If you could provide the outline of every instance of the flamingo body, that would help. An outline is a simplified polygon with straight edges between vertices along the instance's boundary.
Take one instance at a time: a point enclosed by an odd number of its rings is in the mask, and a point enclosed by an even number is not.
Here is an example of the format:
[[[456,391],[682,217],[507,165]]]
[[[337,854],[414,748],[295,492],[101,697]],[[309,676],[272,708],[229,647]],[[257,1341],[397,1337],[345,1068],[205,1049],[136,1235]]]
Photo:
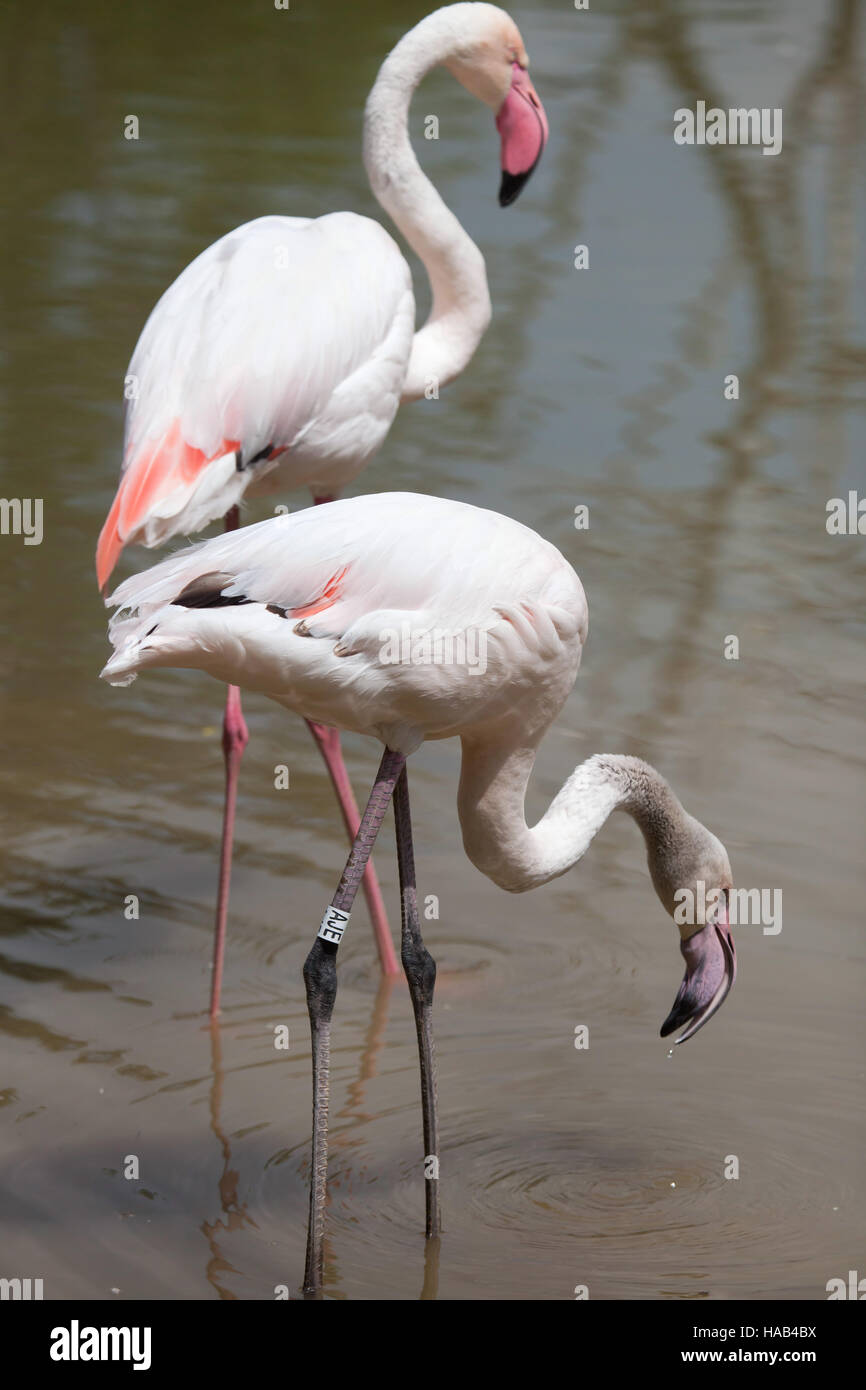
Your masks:
[[[376,736],[396,750],[409,754],[424,738],[446,738],[532,710],[532,723],[553,718],[574,682],[587,626],[586,598],[576,573],[556,548],[514,520],[467,504],[412,494],[381,494],[349,499],[268,520],[195,546],[121,585],[110,601],[122,606],[110,629],[117,651],[103,673],[114,683],[126,683],[138,670],[159,665],[198,667],[223,680],[262,692],[309,719]],[[483,662],[411,660],[438,631],[444,654],[483,651]],[[405,641],[390,661],[388,644],[394,635]],[[186,592],[194,608],[177,601]],[[122,615],[131,606],[137,617]]]
[[[135,541],[154,547],[173,535],[193,533],[223,515],[246,495],[310,485],[318,494],[333,494],[359,472],[384,441],[398,407],[414,336],[415,305],[409,268],[392,237],[376,222],[346,211],[312,220],[269,215],[237,228],[201,253],[165,292],[150,315],[129,364],[123,469],[120,486],[98,543],[98,581],[104,585],[123,545]]]
[[[97,579],[103,590],[125,544],[155,546],[176,535],[189,535],[230,512],[246,495],[310,485],[315,497],[331,498],[364,467],[385,440],[401,398],[415,399],[453,380],[467,365],[489,323],[491,310],[483,255],[422,173],[406,129],[410,96],[427,71],[441,63],[495,112],[501,147],[503,205],[513,201],[538,163],[548,136],[547,118],[526,70],[529,60],[517,27],[505,12],[487,3],[458,3],[433,12],[406,34],[383,64],[368,100],[364,124],[364,161],[374,194],[421,258],[430,279],[433,301],[428,321],[417,332],[410,268],[393,239],[376,221],[344,211],[313,219],[269,215],[242,225],[203,251],[164,292],[145,325],[127,370],[125,434],[120,484],[97,544]]]
[[[439,1140],[432,1015],[436,968],[421,935],[409,806],[407,758],[423,740],[460,735],[463,747],[458,809],[465,850],[477,867],[501,887],[518,893],[558,877],[578,862],[614,809],[629,812],[643,832],[652,884],[677,924],[686,971],[661,1036],[683,1027],[676,1043],[687,1041],[717,1012],[735,982],[736,956],[728,916],[731,870],[725,846],[684,808],[656,769],[629,755],[593,755],[573,771],[535,827],[525,821],[525,796],[538,745],[574,683],[587,630],[586,600],[578,576],[558,550],[515,521],[465,504],[406,493],[350,499],[269,520],[201,544],[122,584],[110,602],[121,606],[108,629],[115,651],[102,674],[111,683],[126,684],[148,666],[198,667],[227,682],[253,687],[308,718],[377,736],[386,748],[345,868],[303,967],[313,1061],[313,1132],[305,1291],[322,1293],[332,1015],[337,991],[336,955],[388,804],[393,799],[401,897],[401,955],[415,1015],[421,1078],[427,1237],[440,1230],[438,1171]],[[697,886],[706,891],[697,921],[683,922],[674,910],[684,887],[695,903]],[[435,647],[435,634],[462,635],[464,645]],[[469,651],[469,633],[484,664],[453,658]],[[388,646],[405,631],[408,645]]]

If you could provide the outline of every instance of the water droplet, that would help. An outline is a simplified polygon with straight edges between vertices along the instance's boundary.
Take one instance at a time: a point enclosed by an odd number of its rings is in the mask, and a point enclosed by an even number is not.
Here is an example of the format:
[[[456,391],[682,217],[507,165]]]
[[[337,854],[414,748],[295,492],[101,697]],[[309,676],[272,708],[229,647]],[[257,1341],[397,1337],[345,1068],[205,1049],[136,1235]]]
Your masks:
[[[668,1060],[669,1059],[674,1055],[673,1048],[672,1048],[668,1051],[667,1056]]]
[[[676,1183],[672,1181],[670,1184],[671,1188],[675,1188],[676,1187]]]

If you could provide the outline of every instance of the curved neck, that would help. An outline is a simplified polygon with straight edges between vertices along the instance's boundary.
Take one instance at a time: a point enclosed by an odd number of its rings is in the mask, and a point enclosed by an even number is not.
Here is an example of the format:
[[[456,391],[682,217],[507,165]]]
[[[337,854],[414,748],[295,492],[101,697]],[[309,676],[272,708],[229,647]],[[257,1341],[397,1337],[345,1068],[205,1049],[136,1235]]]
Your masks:
[[[415,333],[402,399],[416,399],[434,386],[444,385],[466,367],[490,321],[491,309],[483,256],[420,168],[408,135],[408,113],[412,92],[430,68],[445,62],[460,49],[460,30],[453,15],[438,10],[405,35],[383,63],[365,108],[363,158],[373,193],[425,265],[434,298],[430,314],[423,328]]]
[[[537,753],[534,745],[505,749],[480,739],[475,741],[464,738],[458,808],[466,852],[476,867],[501,887],[513,892],[526,891],[562,874],[581,859],[593,839],[615,809],[628,812],[641,828],[650,856],[673,854],[685,831],[687,815],[672,790],[656,770],[639,759],[623,755],[596,754],[578,766],[559,791],[542,819],[531,829],[525,819],[525,795]]]

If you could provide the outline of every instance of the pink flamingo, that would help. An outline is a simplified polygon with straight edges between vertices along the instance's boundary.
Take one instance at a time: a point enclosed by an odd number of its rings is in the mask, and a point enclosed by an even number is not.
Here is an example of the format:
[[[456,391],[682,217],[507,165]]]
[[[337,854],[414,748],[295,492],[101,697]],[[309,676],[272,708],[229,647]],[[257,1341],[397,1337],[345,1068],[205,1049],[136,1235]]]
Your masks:
[[[366,104],[363,157],[373,193],[425,265],[434,297],[426,324],[417,333],[410,267],[392,238],[375,221],[344,211],[313,220],[269,215],[244,225],[218,240],[192,262],[162,296],[145,325],[128,367],[123,471],[115,498],[99,538],[96,561],[99,586],[103,591],[123,547],[135,541],[152,548],[177,535],[190,535],[220,517],[234,530],[242,498],[308,485],[316,502],[331,501],[380,449],[402,400],[414,400],[451,381],[468,364],[489,322],[491,310],[483,256],[421,170],[412,149],[407,126],[410,95],[429,69],[443,63],[466,88],[494,110],[501,137],[501,205],[512,203],[540,158],[547,136],[547,119],[527,74],[528,58],[518,28],[505,12],[490,4],[460,3],[435,11],[406,34],[384,62]],[[238,771],[248,736],[238,688],[229,685],[223,725],[226,788],[214,945],[211,1015],[219,1011],[230,881]],[[307,721],[333,781],[350,840],[358,828],[358,813],[335,730]],[[363,881],[383,972],[397,973],[396,957],[373,864],[369,864]]]
[[[573,686],[587,632],[587,605],[579,577],[557,549],[517,522],[465,504],[412,494],[387,494],[336,501],[332,506],[274,518],[205,542],[123,583],[109,602],[121,606],[108,627],[114,653],[101,675],[123,685],[149,667],[190,667],[261,692],[306,718],[377,737],[386,747],[350,856],[303,969],[312,1036],[314,1093],[312,1181],[305,1289],[318,1293],[322,1280],[331,1013],[336,993],[336,952],[390,797],[394,797],[402,907],[402,956],[416,1019],[420,1055],[428,1237],[439,1231],[438,1132],[431,1010],[436,970],[420,934],[405,761],[424,739],[462,739],[458,811],[466,854],[481,871],[506,891],[523,892],[563,874],[577,862],[614,809],[629,812],[644,833],[652,882],[665,909],[673,914],[680,890],[691,890],[699,920],[679,928],[686,971],[661,1036],[683,1025],[678,1044],[692,1036],[719,1008],[735,979],[736,959],[726,911],[732,882],[727,852],[719,840],[687,812],[658,772],[633,756],[595,755],[577,767],[534,828],[525,823],[525,794],[539,744]]]

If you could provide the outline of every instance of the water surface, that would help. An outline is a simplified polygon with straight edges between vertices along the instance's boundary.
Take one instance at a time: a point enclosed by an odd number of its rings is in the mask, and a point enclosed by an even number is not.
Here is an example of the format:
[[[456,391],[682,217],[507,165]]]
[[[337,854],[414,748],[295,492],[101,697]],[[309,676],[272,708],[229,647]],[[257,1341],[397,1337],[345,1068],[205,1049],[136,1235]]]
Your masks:
[[[337,1298],[567,1299],[584,1283],[593,1298],[815,1298],[863,1258],[863,538],[827,535],[826,499],[865,489],[862,51],[861,7],[845,3],[622,3],[582,13],[548,0],[514,5],[553,130],[546,157],[515,208],[497,209],[497,142],[490,115],[441,72],[415,98],[412,126],[424,165],[486,256],[496,318],[469,371],[437,401],[408,406],[355,491],[420,490],[494,507],[532,526],[566,553],[587,587],[592,627],[579,684],[542,750],[527,812],[537,817],[572,766],[596,750],[636,753],[661,768],[689,808],[725,839],[739,884],[783,890],[784,930],[740,929],[738,985],[714,1023],[672,1057],[657,1035],[682,973],[675,931],[653,896],[636,827],[615,817],[576,871],[525,898],[503,895],[464,859],[455,812],[458,746],[422,747],[411,766],[420,892],[440,901],[427,938],[440,967],[436,1001],[445,1235],[425,1251],[416,1050],[405,984],[381,990],[362,908],[341,953],[334,1064],[326,1293]],[[325,775],[301,722],[250,696],[222,1027],[215,1039],[204,1026],[222,789],[220,686],[195,673],[159,672],[117,691],[96,680],[107,649],[91,559],[119,466],[122,373],[151,304],[190,258],[233,225],[268,212],[314,215],[345,207],[377,216],[358,156],[362,107],[380,59],[425,4],[298,0],[287,13],[230,1],[132,6],[6,7],[1,387],[3,495],[45,499],[43,545],[0,537],[4,836],[0,896],[0,1206],[4,1276],[43,1277],[46,1297],[259,1299],[301,1284],[309,1131],[309,1058],[301,966],[346,852]],[[675,147],[672,112],[695,101],[784,107],[784,153]],[[373,742],[346,738],[347,761],[361,796],[379,759]],[[376,861],[396,915],[393,829],[386,823]],[[439,143],[422,140],[425,114],[440,115]],[[274,790],[275,764],[291,767],[291,791]],[[724,400],[723,378],[740,375],[740,400]],[[289,1052],[274,1049],[276,1025],[290,1025]],[[139,116],[140,140],[123,140],[126,115]],[[590,246],[590,269],[572,268],[578,243]],[[576,1025],[590,1026],[590,1049],[574,1050]],[[579,503],[590,506],[589,530],[572,524]],[[740,660],[722,658],[730,634],[739,636]],[[727,1155],[739,1157],[740,1179],[724,1180]],[[140,898],[140,920],[123,916],[129,894]],[[123,1177],[126,1156],[138,1155],[140,1178]]]

